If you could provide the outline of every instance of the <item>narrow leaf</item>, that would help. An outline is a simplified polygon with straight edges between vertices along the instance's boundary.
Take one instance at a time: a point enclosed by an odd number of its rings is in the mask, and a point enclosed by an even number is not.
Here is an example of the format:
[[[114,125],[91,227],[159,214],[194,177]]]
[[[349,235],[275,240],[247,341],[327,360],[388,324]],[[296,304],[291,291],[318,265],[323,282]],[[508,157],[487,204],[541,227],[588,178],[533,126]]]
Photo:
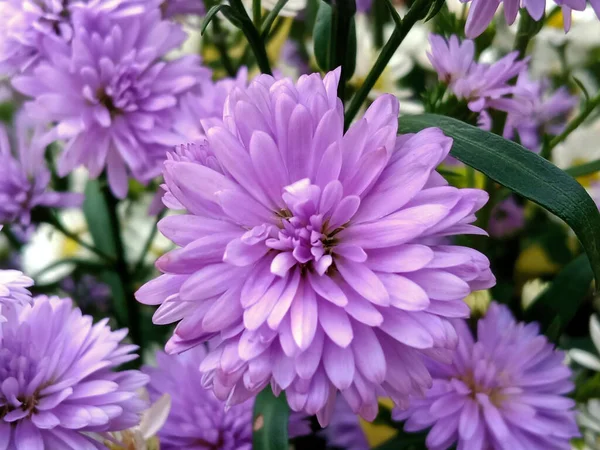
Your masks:
[[[273,395],[271,388],[268,385],[257,397],[254,405],[253,424],[253,450],[289,450],[288,433],[288,427],[289,409],[284,392],[278,398]]]
[[[212,7],[207,13],[202,23],[200,31],[201,35],[203,35],[206,29],[212,20],[216,15],[219,11],[223,10],[223,13],[225,13],[225,10],[231,10],[231,7],[225,4],[220,4]],[[229,12],[232,13],[232,11]]]
[[[455,141],[450,155],[483,173],[493,180],[543,207],[565,221],[572,229],[578,237],[589,258],[596,280],[600,282],[600,214],[596,205],[581,185],[569,175],[538,155],[513,142],[455,119],[432,114],[425,114],[413,116],[402,116],[399,121],[399,133],[416,132],[428,127],[438,127]]]
[[[333,15],[332,6],[322,0],[320,0],[313,33],[315,58],[319,67],[323,71],[327,71],[332,70],[330,58],[331,35],[332,17]]]

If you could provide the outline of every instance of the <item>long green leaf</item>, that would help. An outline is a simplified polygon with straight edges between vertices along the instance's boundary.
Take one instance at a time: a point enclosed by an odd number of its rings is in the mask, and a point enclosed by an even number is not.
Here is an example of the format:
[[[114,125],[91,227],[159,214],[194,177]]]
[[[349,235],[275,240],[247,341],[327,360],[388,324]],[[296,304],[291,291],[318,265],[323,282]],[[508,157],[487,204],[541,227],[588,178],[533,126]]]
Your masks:
[[[551,339],[557,341],[561,331],[568,325],[589,293],[593,277],[593,273],[588,259],[583,253],[564,267],[551,284],[532,304],[526,311],[527,318],[541,323],[542,328]]]
[[[289,408],[284,393],[277,397],[273,395],[271,388],[268,385],[257,397],[254,405],[253,426],[253,450],[289,450],[288,433]]]
[[[582,244],[589,258],[596,280],[600,283],[600,214],[596,205],[581,185],[569,175],[543,158],[515,143],[452,118],[431,114],[412,116],[402,116],[399,121],[399,133],[416,132],[428,127],[438,127],[455,140],[450,155],[483,173],[493,180],[543,207],[565,221],[575,232]]]

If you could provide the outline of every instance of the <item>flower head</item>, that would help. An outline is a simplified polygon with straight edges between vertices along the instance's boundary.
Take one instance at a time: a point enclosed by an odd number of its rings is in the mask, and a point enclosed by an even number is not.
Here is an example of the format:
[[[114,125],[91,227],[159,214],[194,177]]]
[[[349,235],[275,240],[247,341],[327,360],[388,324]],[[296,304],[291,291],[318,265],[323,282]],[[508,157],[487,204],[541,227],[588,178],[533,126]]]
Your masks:
[[[239,450],[252,448],[252,418],[253,400],[226,409],[224,402],[217,399],[212,392],[202,387],[199,367],[207,352],[202,345],[179,355],[168,355],[162,352],[157,352],[157,367],[144,367],[145,372],[151,377],[148,389],[151,400],[155,401],[167,393],[171,398],[171,410],[164,424],[157,433],[163,450],[176,450],[184,448],[205,449]]]
[[[181,96],[199,86],[200,81],[209,77],[209,71],[201,66],[197,57],[190,55],[171,61],[162,60],[164,55],[181,44],[186,35],[177,23],[162,20],[159,9],[151,9],[140,14],[128,15],[87,5],[77,8],[73,15],[74,36],[71,45],[56,41],[49,61],[40,63],[30,74],[17,77],[12,81],[16,89],[34,98],[26,106],[31,116],[46,122],[56,122],[56,137],[68,141],[58,164],[59,175],[65,175],[81,164],[86,166],[92,177],[96,177],[105,169],[112,192],[120,198],[127,194],[129,173],[140,182],[145,182],[159,173],[166,151],[181,140],[172,128]]]
[[[510,26],[514,23],[520,7],[525,8],[533,20],[538,21],[542,20],[546,7],[546,0],[531,0],[527,1],[517,0],[472,0],[470,7],[465,29],[467,37],[474,38],[484,32],[493,19],[498,7],[502,2],[506,21]],[[554,0],[554,4],[561,7],[564,20],[564,26],[565,32],[569,31],[571,24],[571,10],[582,11],[586,8],[587,0]],[[599,19],[600,17],[600,0],[589,0],[589,3],[595,11]]]
[[[46,166],[44,155],[46,147],[50,142],[42,127],[33,127],[23,113],[19,113],[16,119],[14,129],[14,133],[10,133],[4,126],[0,125],[0,224],[8,224],[14,222],[25,227],[29,225],[31,220],[31,211],[37,207],[72,207],[79,206],[84,199],[80,194],[51,192],[48,188],[51,178],[50,172]]]
[[[525,223],[525,219],[524,208],[516,202],[513,197],[510,197],[498,203],[492,209],[488,230],[491,236],[498,238],[500,238],[512,235],[524,227]]]
[[[395,417],[399,420],[408,419],[404,425],[405,431],[415,431],[432,427],[427,437],[428,449],[446,449],[458,441],[458,448],[487,449],[522,448],[532,450],[554,448],[569,448],[568,441],[579,434],[575,421],[574,401],[564,395],[573,389],[570,370],[564,363],[564,353],[556,350],[539,331],[539,327],[536,323],[526,324],[516,322],[507,307],[493,303],[484,318],[478,322],[476,342],[464,320],[455,324],[458,334],[458,348],[451,365],[432,362],[428,365],[433,377],[433,385],[424,398],[415,398],[407,411],[395,411]]]
[[[553,136],[560,134],[565,127],[568,115],[578,103],[577,97],[570,94],[566,87],[561,87],[548,96],[546,94],[548,90],[548,80],[534,81],[530,80],[526,72],[522,72],[519,76],[515,89],[515,98],[526,105],[523,111],[513,110],[508,114],[506,126],[504,132],[504,137],[508,139],[513,138],[516,131],[522,145],[531,150],[538,152],[540,148],[540,136],[547,134]]]
[[[463,300],[470,292],[495,284],[486,257],[471,249],[447,244],[443,236],[483,232],[471,224],[487,197],[484,191],[452,188],[434,169],[448,154],[453,142],[436,128],[396,138],[398,102],[392,95],[383,95],[343,134],[343,108],[336,94],[339,70],[322,78],[317,74],[302,77],[296,82],[259,75],[246,89],[234,88],[224,106],[223,123],[207,130],[207,141],[186,159],[174,153],[165,164],[166,204],[186,208],[187,214],[167,217],[158,226],[163,234],[181,247],[162,256],[155,265],[165,274],[142,287],[136,296],[143,304],[162,304],[154,316],[155,323],[180,322],[166,349],[177,353],[214,338],[216,343],[200,366],[205,386],[211,386],[217,397],[231,404],[243,402],[271,382],[275,393],[285,389],[291,409],[316,415],[327,424],[339,390],[354,412],[372,420],[378,412],[377,397],[382,390],[402,405],[412,392],[426,390],[431,381],[420,357],[425,353],[448,359],[457,337],[447,318],[469,315]]]
[[[135,391],[147,382],[147,376],[137,371],[113,372],[114,367],[137,358],[132,352],[137,347],[120,343],[126,335],[126,330],[112,332],[107,325],[108,318],[94,325],[90,316],[83,316],[79,309],[73,309],[70,299],[37,297],[31,306],[24,307],[20,312],[17,320],[10,320],[3,324],[0,351],[0,434],[8,448],[26,448],[30,449],[55,448],[74,450],[99,448],[85,433],[128,429],[139,422],[139,415],[146,403],[136,396]]]
[[[509,81],[523,71],[526,67],[528,59],[518,60],[518,52],[512,52],[492,64],[482,63],[474,61],[474,45],[472,41],[466,40],[461,43],[454,34],[447,40],[437,35],[430,34],[431,52],[428,56],[441,81],[448,84],[451,92],[460,100],[466,101],[470,110],[479,114],[479,125],[484,129],[491,125],[488,109],[494,109],[525,114],[529,111],[529,105],[510,98],[516,89]]]
[[[33,285],[33,280],[25,275],[21,272],[16,270],[0,270],[0,323],[7,320],[7,316],[12,312],[17,313],[21,307],[31,303],[31,293],[27,288]]]

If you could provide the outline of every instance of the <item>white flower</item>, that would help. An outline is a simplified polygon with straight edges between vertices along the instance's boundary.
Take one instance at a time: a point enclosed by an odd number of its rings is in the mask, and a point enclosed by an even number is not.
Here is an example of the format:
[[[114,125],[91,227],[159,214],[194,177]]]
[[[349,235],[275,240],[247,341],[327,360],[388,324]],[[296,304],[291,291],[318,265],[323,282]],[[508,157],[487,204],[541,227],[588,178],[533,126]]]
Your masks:
[[[590,335],[596,349],[596,355],[580,349],[571,349],[568,353],[569,357],[578,364],[589,369],[600,372],[600,358],[597,356],[600,351],[600,323],[597,316],[594,313],[590,318]],[[600,407],[596,410],[600,412]],[[599,413],[598,417],[600,417]]]
[[[577,418],[578,423],[582,430],[584,445],[583,447],[578,447],[577,450],[598,450],[600,447],[600,400],[596,399],[592,399],[580,408]]]
[[[158,450],[160,447],[156,435],[165,423],[169,415],[171,404],[171,399],[168,394],[164,394],[147,410],[143,414],[140,424],[136,427],[123,431],[103,434],[98,436],[110,450]]]
[[[280,16],[291,17],[295,17],[298,13],[306,8],[307,4],[307,0],[288,0],[287,2],[279,14]],[[272,10],[278,2],[278,0],[262,0],[262,7],[268,10]]]
[[[522,289],[521,301],[522,309],[525,310],[530,307],[536,298],[540,295],[548,288],[550,284],[549,282],[545,282],[540,279],[534,279],[526,282]]]

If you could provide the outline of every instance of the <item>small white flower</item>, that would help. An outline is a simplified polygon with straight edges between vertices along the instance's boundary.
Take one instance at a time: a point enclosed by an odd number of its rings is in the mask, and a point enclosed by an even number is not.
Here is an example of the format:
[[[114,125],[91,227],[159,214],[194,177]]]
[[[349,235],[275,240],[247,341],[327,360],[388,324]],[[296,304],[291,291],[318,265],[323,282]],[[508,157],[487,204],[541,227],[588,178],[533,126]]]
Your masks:
[[[568,353],[569,357],[578,364],[589,369],[600,372],[600,359],[597,355],[600,351],[600,323],[597,316],[594,313],[590,318],[590,335],[596,349],[596,355],[580,349],[571,349]],[[600,405],[598,408],[598,412],[600,412]],[[598,417],[600,417],[599,413]]]
[[[160,447],[156,435],[166,422],[171,408],[171,399],[168,394],[164,394],[147,410],[143,413],[139,426],[124,431],[109,433],[98,436],[110,450],[158,450]]]
[[[307,4],[307,0],[288,0],[288,1],[278,15],[288,17],[294,17],[300,12],[306,8]],[[278,2],[278,0],[262,0],[262,7],[268,10],[272,10]]]
[[[521,301],[522,309],[525,310],[530,307],[534,300],[546,290],[550,284],[549,282],[545,282],[540,279],[534,279],[526,282],[522,289]]]

